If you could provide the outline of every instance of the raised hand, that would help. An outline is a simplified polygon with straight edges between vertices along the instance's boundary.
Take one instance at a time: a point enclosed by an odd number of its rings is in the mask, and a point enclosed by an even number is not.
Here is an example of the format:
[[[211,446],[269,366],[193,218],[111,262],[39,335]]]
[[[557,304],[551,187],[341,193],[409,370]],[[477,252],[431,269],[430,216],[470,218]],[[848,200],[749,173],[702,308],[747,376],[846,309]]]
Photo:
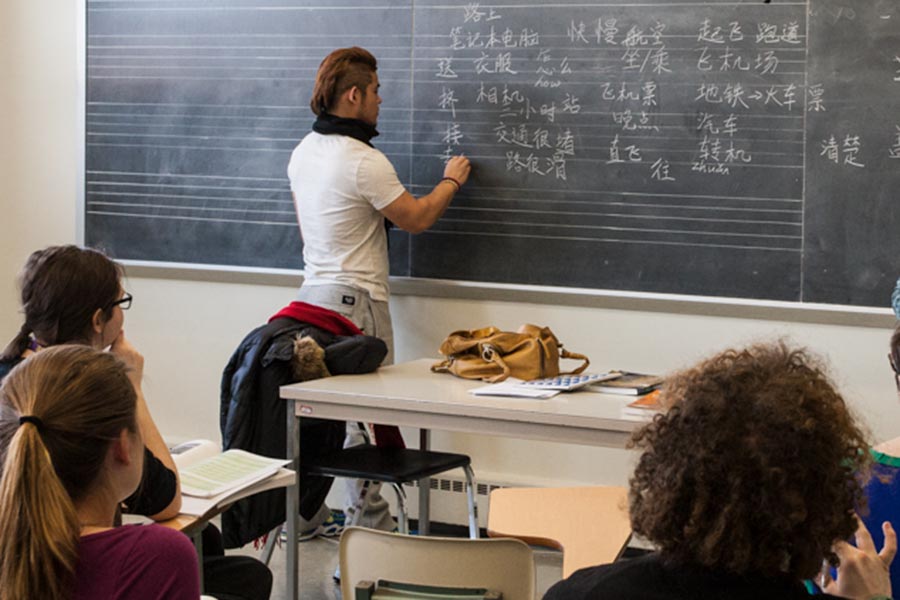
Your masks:
[[[882,596],[891,597],[890,565],[897,551],[897,536],[890,522],[883,522],[882,527],[884,535],[884,544],[880,552],[876,549],[870,533],[862,521],[858,519],[858,528],[855,535],[856,546],[842,541],[835,544],[834,549],[840,560],[840,565],[837,572],[837,579],[829,582],[823,588],[829,594],[857,600],[867,600]]]

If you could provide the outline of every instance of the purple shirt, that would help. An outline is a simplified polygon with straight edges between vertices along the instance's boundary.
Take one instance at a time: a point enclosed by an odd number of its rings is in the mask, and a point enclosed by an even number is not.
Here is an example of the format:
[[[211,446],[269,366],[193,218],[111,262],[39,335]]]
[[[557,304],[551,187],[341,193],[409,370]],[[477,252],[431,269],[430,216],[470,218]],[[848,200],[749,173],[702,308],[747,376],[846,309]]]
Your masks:
[[[193,545],[187,537],[180,532],[157,525],[128,525],[81,537],[73,600],[187,600],[196,600],[200,597],[198,559]]]

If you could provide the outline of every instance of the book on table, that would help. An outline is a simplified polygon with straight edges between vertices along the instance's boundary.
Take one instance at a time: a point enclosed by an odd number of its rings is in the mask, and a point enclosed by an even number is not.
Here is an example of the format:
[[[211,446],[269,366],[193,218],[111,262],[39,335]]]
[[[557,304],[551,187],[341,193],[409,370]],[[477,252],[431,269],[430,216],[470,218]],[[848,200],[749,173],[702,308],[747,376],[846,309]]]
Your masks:
[[[183,444],[172,449],[173,458],[179,471],[182,493],[182,514],[202,516],[245,497],[264,491],[288,486],[296,480],[294,472],[283,467],[291,461],[287,459],[276,459],[235,449],[222,452],[217,443],[207,440],[198,440]]]
[[[660,392],[658,389],[639,397],[622,408],[622,416],[627,419],[644,420],[650,421],[658,413],[663,409],[660,403]]]
[[[627,395],[644,395],[660,387],[664,383],[664,378],[660,376],[626,371],[620,371],[617,377],[593,384],[589,386],[591,390],[604,393]]]

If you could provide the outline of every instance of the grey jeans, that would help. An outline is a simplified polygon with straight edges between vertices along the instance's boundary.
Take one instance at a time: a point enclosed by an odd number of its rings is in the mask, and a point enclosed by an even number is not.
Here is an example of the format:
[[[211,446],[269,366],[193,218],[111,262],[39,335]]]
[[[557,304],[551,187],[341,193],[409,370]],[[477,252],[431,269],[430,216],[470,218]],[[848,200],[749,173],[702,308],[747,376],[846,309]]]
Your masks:
[[[366,334],[380,338],[386,343],[389,351],[381,365],[393,364],[394,351],[392,325],[388,302],[373,300],[366,291],[348,285],[335,283],[326,285],[302,286],[297,294],[297,300],[332,310],[350,320]]]
[[[393,334],[388,302],[372,300],[366,291],[342,284],[326,284],[328,285],[302,286],[297,294],[297,300],[328,309],[344,316],[362,330],[364,334],[379,337],[387,344],[388,352],[382,364],[388,365],[393,363]],[[369,488],[366,496],[362,514],[357,522],[361,526],[390,531],[394,529],[394,520],[390,514],[388,505],[379,492],[382,484],[375,482]],[[356,509],[356,502],[363,490],[362,480],[345,479],[345,513],[348,519]],[[357,422],[348,422],[344,444],[345,448],[365,443],[366,435]]]

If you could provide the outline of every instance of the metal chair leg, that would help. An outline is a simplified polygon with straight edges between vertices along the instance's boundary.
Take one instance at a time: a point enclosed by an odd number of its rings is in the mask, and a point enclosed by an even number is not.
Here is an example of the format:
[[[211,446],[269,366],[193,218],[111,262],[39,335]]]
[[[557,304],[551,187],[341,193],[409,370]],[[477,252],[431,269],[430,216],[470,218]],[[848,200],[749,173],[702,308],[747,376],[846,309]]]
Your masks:
[[[398,531],[402,534],[409,534],[409,529],[408,510],[406,504],[406,494],[402,487],[402,484],[395,483],[391,485],[395,491],[397,499],[398,525]]]
[[[282,530],[283,525],[279,525],[268,534],[268,537],[263,548],[261,558],[263,563],[268,566],[276,544]]]
[[[365,423],[360,421],[356,423],[359,428],[364,440],[364,444],[371,444],[372,442],[370,433],[368,428]]]
[[[466,489],[469,515],[469,535],[471,539],[479,539],[479,534],[477,505],[475,499],[475,482],[474,473],[471,466],[467,465],[463,467],[465,473],[467,485]]]
[[[360,493],[352,506],[348,508],[348,513],[346,522],[346,526],[348,527],[357,525],[361,518],[364,511],[365,502],[370,488],[373,482],[370,480],[364,480],[360,492]]]

